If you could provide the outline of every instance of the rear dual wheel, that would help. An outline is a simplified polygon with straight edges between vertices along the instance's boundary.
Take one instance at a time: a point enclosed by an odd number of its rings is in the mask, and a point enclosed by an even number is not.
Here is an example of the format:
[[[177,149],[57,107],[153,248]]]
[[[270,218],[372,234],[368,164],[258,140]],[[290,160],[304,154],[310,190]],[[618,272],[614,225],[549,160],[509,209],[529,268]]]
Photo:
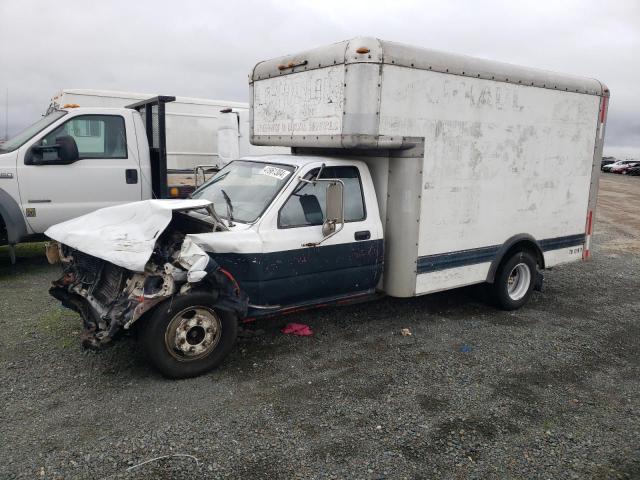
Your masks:
[[[495,277],[492,287],[492,295],[495,302],[499,307],[505,310],[514,310],[519,308],[525,304],[531,296],[538,273],[536,260],[530,252],[526,251],[518,251],[509,257],[500,267]]]
[[[219,310],[215,304],[215,298],[205,293],[194,293],[188,295],[173,297],[158,305],[153,313],[144,323],[141,341],[144,352],[151,363],[162,375],[174,379],[194,377],[206,373],[219,365],[232,349],[237,337],[238,323],[236,316],[230,312]]]

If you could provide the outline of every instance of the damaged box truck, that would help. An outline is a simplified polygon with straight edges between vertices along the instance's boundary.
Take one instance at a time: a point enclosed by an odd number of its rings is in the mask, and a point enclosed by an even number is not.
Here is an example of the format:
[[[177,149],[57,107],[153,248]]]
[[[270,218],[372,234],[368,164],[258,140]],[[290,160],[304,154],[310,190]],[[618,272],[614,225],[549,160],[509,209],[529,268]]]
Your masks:
[[[218,365],[233,346],[239,322],[306,308],[357,301],[380,294],[409,297],[485,282],[492,301],[503,309],[519,309],[542,282],[542,270],[562,263],[588,259],[609,91],[598,81],[439,52],[370,38],[360,38],[259,63],[250,74],[252,144],[292,147],[292,154],[242,158],[227,165],[188,200],[153,200],[104,209],[48,229],[50,258],[63,262],[63,276],[52,285],[51,293],[84,317],[84,343],[95,348],[109,343],[125,330],[140,326],[139,338],[151,362],[164,375],[175,378],[198,375]]]

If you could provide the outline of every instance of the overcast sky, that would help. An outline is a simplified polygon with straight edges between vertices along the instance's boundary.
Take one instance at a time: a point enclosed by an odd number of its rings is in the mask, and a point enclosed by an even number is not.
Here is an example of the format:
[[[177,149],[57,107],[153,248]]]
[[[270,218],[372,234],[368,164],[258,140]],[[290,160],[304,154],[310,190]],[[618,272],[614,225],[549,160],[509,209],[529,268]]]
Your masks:
[[[613,0],[457,1],[293,0],[231,1],[150,1],[0,0],[0,139],[4,136],[5,118],[4,95],[9,88],[9,135],[40,118],[54,93],[64,88],[106,89],[242,101],[248,101],[247,74],[257,61],[362,35],[546,69],[597,78],[610,86],[611,96],[605,154],[640,157],[640,0]]]

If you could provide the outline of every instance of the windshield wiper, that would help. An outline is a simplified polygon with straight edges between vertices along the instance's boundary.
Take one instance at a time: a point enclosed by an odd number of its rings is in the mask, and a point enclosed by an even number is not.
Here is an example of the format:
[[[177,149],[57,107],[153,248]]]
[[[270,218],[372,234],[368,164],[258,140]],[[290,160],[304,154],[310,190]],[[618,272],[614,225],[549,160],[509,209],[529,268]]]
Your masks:
[[[229,196],[227,194],[222,188],[221,191],[227,206],[227,210],[228,224],[229,228],[234,226],[233,219],[233,208],[232,203]]]

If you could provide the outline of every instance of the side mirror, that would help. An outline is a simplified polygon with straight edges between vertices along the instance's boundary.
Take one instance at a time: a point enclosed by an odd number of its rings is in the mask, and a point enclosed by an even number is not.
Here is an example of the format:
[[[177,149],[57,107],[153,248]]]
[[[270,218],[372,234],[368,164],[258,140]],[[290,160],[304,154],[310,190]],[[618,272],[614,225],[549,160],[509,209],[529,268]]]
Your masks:
[[[64,135],[66,136],[56,137],[56,144],[59,149],[59,158],[62,162],[69,163],[76,162],[79,158],[79,153],[77,145],[74,138],[69,135]]]
[[[56,143],[53,145],[34,145],[28,150],[25,159],[25,164],[30,165],[61,165],[73,163],[79,159],[79,153],[75,140],[72,136],[66,135],[64,136],[56,137]]]
[[[339,231],[338,226],[339,224],[341,229],[344,223],[344,184],[339,180],[333,180],[327,185],[326,192],[326,206],[325,210],[326,214],[326,218],[322,226],[322,232],[325,237],[327,237]]]

